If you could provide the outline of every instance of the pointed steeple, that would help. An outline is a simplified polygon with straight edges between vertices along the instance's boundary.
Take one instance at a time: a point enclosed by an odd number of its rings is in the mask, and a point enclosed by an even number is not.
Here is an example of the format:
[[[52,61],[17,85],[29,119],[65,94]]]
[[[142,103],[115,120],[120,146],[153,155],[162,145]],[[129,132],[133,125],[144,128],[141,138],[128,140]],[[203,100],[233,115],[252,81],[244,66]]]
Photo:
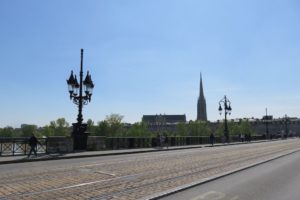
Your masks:
[[[206,101],[204,95],[202,79],[202,74],[200,71],[200,89],[198,101],[197,108],[197,120],[202,121],[207,121],[206,103]]]
[[[204,98],[203,84],[202,81],[202,74],[200,71],[200,90],[199,97],[202,98],[203,97]]]

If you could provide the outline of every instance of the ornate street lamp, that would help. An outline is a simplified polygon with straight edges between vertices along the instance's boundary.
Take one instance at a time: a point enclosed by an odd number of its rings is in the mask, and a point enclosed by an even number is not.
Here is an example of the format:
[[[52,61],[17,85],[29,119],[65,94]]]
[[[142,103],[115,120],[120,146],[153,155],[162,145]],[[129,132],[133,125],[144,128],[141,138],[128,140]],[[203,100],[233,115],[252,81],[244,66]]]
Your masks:
[[[222,110],[224,109],[225,118],[225,122],[224,135],[226,143],[230,142],[229,141],[229,134],[227,120],[227,114],[229,114],[230,116],[232,108],[231,107],[231,103],[227,97],[225,95],[224,98],[219,101],[219,108],[218,108],[220,116],[222,114]],[[223,105],[223,108],[222,107]]]
[[[161,115],[156,115],[155,120],[155,122],[159,135],[162,136],[162,134],[166,121],[165,116],[160,114]]]
[[[77,77],[73,75],[73,71],[71,71],[71,75],[67,81],[70,98],[70,99],[74,101],[72,102],[78,106],[78,112],[77,123],[73,123],[73,130],[72,134],[73,140],[74,150],[82,150],[86,149],[87,141],[87,134],[85,133],[87,126],[87,124],[81,122],[83,121],[82,112],[83,105],[87,105],[91,100],[91,98],[94,86],[93,82],[91,78],[91,76],[88,71],[85,78],[85,80],[83,80],[83,49],[81,49],[81,61],[79,79],[79,83],[78,83]],[[83,93],[83,89],[84,91],[84,96]]]
[[[163,137],[163,133],[164,127],[166,123],[165,115],[163,115],[159,114],[161,115],[156,115],[155,120],[156,127],[158,131],[159,141],[161,148],[163,144],[160,143],[162,142],[161,139]]]

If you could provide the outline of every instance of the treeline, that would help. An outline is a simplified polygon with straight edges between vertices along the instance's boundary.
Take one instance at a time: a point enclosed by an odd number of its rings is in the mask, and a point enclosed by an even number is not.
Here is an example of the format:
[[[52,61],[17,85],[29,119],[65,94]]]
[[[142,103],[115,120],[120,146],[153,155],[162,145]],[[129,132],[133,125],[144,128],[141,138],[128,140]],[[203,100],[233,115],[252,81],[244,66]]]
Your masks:
[[[21,128],[15,128],[8,126],[4,128],[0,128],[0,137],[28,137],[34,134],[38,137],[49,136],[70,136],[71,131],[71,127],[70,127],[68,122],[63,118],[60,118],[55,121],[51,121],[50,124],[43,127],[39,127],[36,125],[29,125],[27,124],[21,125]]]
[[[188,123],[180,123],[176,125],[175,129],[170,130],[168,127],[164,126],[155,131],[151,131],[148,126],[148,125],[142,122],[138,122],[133,124],[127,124],[122,122],[123,116],[116,114],[112,114],[107,116],[105,120],[95,123],[92,119],[87,120],[88,127],[87,131],[88,131],[90,135],[98,136],[117,137],[156,137],[160,133],[166,134],[169,136],[208,136],[213,133],[217,136],[222,136],[224,132],[224,123],[212,123],[195,121],[191,121]],[[27,137],[34,133],[37,137],[60,136],[71,136],[72,128],[68,122],[63,118],[58,119],[50,122],[50,124],[43,127],[39,127],[35,125],[22,125],[21,128],[15,128],[10,127],[0,128],[0,137]],[[228,122],[228,127],[230,135],[247,134],[253,135],[255,134],[249,122],[247,121],[243,121],[236,123],[232,122]]]

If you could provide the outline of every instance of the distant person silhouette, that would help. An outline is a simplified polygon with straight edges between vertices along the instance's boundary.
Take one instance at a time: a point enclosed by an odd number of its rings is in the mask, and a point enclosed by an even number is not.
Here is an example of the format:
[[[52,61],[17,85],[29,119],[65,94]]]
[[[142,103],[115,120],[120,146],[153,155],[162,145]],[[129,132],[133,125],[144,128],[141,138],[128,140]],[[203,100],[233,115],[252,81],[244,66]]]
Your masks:
[[[32,134],[32,135],[29,139],[29,144],[31,148],[29,154],[28,153],[28,158],[29,158],[32,152],[33,152],[36,157],[37,157],[37,153],[36,148],[38,143],[40,144],[34,134]]]
[[[213,133],[211,133],[210,136],[210,140],[211,146],[213,146],[215,141],[215,137]]]
[[[167,148],[168,150],[169,144],[169,139],[167,133],[165,133],[165,141],[164,141]]]
[[[164,146],[164,144],[165,138],[161,133],[160,138],[160,146],[162,150]]]

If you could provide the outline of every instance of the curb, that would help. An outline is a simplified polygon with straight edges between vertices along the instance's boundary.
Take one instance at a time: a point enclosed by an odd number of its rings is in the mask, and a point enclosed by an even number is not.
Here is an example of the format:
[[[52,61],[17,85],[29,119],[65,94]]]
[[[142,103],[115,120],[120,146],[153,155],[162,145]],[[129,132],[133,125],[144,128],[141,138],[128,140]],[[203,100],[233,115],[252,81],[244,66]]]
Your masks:
[[[297,152],[300,152],[300,149],[296,150],[293,150],[284,154],[272,157],[266,160],[260,161],[253,164],[247,165],[243,167],[230,171],[226,172],[207,178],[201,179],[203,180],[198,181],[171,189],[163,192],[157,193],[153,195],[139,199],[140,200],[157,200],[164,197],[183,191],[200,185],[219,179],[236,173],[240,172],[259,165],[278,159],[283,157],[286,156],[293,154]]]

